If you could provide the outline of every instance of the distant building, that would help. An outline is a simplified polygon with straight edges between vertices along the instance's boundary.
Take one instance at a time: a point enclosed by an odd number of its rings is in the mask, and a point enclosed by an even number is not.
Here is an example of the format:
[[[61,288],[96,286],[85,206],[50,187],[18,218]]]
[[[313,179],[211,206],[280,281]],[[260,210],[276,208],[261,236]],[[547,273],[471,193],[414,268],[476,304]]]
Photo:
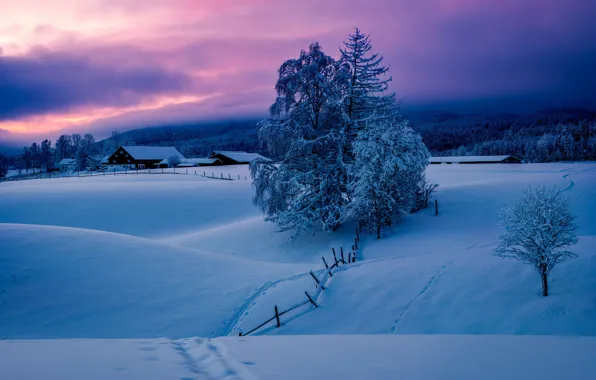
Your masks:
[[[157,168],[161,161],[170,159],[172,157],[176,157],[181,161],[186,159],[175,147],[147,146],[120,146],[107,159],[109,166],[116,166],[140,169],[144,169]]]
[[[502,155],[498,156],[462,156],[440,157],[430,157],[430,164],[486,164],[509,163],[521,163],[520,159],[511,155]]]
[[[223,165],[229,165],[248,164],[252,161],[256,159],[261,159],[265,161],[272,161],[257,153],[250,153],[242,151],[213,151],[209,156],[209,158],[216,158],[220,160]]]
[[[76,170],[77,164],[76,159],[72,158],[64,158],[58,163],[58,167],[60,171],[65,172],[70,172]]]
[[[175,167],[184,167],[188,168],[188,167],[211,166],[218,166],[222,165],[221,159],[213,158],[186,158],[181,160]],[[169,158],[161,161],[158,165],[161,168],[166,168],[170,167],[170,162]]]

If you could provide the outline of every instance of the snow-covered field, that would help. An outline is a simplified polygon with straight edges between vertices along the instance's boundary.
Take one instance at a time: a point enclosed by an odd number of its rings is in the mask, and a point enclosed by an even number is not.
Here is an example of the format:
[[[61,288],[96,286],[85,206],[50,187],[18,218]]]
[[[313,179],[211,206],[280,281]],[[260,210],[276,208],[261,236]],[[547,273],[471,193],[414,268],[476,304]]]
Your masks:
[[[192,175],[136,175],[49,179],[0,183],[0,336],[7,340],[0,342],[0,378],[39,378],[32,369],[7,353],[36,351],[37,357],[26,357],[46,368],[42,361],[58,363],[53,378],[62,378],[61,353],[73,351],[81,357],[80,379],[98,366],[97,378],[200,378],[211,364],[233,378],[351,378],[336,372],[325,372],[330,362],[354,378],[507,378],[512,366],[481,374],[480,364],[497,367],[496,358],[515,360],[523,347],[541,346],[533,360],[555,356],[577,367],[566,378],[588,378],[591,362],[571,352],[596,349],[596,163],[560,164],[487,165],[432,165],[426,174],[438,187],[439,217],[431,208],[410,217],[380,240],[363,235],[358,263],[342,267],[327,283],[328,289],[319,296],[320,307],[283,319],[281,328],[270,327],[256,335],[310,335],[303,337],[270,337],[220,338],[208,341],[226,348],[234,367],[210,363],[223,355],[206,344],[195,353],[183,346],[189,341],[151,338],[215,337],[247,330],[271,317],[274,304],[282,308],[305,300],[304,290],[315,290],[308,269],[321,270],[323,254],[330,260],[332,247],[350,247],[356,226],[349,223],[338,232],[304,236],[288,244],[289,234],[276,232],[276,227],[263,221],[261,213],[253,206],[250,181],[220,181]],[[580,257],[557,266],[551,274],[551,296],[541,298],[539,275],[521,263],[491,256],[499,235],[497,211],[530,184],[545,184],[564,189],[578,222],[580,243],[572,249]],[[586,336],[580,340],[546,337],[339,336],[321,337],[312,334],[501,334]],[[129,338],[121,341],[88,340],[18,341],[45,338]],[[542,378],[559,378],[556,365],[547,361]],[[248,175],[246,167],[225,167],[232,177]],[[140,338],[161,349],[137,352]],[[448,363],[474,355],[475,359],[458,368]],[[368,357],[363,352],[374,350],[396,352]],[[528,363],[519,362],[515,370],[523,374]],[[290,356],[307,355],[290,361],[281,357],[284,351]],[[312,372],[306,364],[294,370],[295,362],[313,363]],[[434,349],[423,358],[423,346]],[[219,375],[206,373],[207,378],[225,378]],[[123,364],[115,360],[122,349]],[[297,377],[281,376],[285,369]],[[359,372],[372,366],[377,372]],[[323,351],[330,361],[322,361]],[[97,357],[90,352],[105,352]]]

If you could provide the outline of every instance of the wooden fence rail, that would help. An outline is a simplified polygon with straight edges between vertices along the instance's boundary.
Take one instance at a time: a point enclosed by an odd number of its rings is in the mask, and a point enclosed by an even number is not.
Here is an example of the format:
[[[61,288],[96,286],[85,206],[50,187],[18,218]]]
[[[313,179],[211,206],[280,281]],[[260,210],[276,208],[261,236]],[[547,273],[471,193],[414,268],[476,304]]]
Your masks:
[[[311,270],[309,273],[315,282],[316,288],[315,292],[311,295],[308,291],[304,291],[307,300],[298,303],[285,310],[280,312],[277,305],[274,306],[274,315],[257,326],[245,332],[240,331],[238,336],[246,336],[266,327],[270,323],[275,321],[274,328],[279,328],[284,324],[280,317],[305,305],[311,304],[312,309],[316,309],[320,306],[317,302],[318,297],[322,291],[327,289],[326,283],[333,275],[333,270],[343,265],[357,262],[358,243],[360,242],[360,235],[357,228],[351,251],[347,253],[347,261],[344,253],[343,246],[340,246],[340,256],[338,259],[335,248],[332,248],[333,259],[334,261],[330,267],[324,256],[321,258],[324,265],[323,273],[323,277],[318,277],[316,273]]]
[[[141,174],[150,175],[192,175],[213,179],[233,181],[237,178],[233,178],[229,172],[226,177],[222,171],[218,177],[213,171],[210,177],[204,170],[202,175],[195,170],[189,173],[188,169],[176,171],[176,168],[172,171],[164,171],[164,169],[143,169],[141,170],[107,171],[81,174],[77,171],[76,174],[54,172],[44,173],[37,173],[14,176],[0,179],[0,181],[16,181],[40,179],[67,178],[76,178],[93,177],[111,175],[137,175]],[[240,174],[237,174],[238,180],[242,180]],[[248,176],[244,176],[244,180],[248,180]]]

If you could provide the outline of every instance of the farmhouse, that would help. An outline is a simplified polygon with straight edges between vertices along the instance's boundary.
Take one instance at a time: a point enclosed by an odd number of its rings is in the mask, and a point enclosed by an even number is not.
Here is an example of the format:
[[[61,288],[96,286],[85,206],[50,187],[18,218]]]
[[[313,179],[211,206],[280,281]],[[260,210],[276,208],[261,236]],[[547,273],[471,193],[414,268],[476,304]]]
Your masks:
[[[66,172],[70,172],[75,170],[77,165],[76,159],[72,158],[63,158],[58,164],[60,171]]]
[[[462,156],[440,157],[430,157],[430,164],[486,164],[509,163],[521,163],[520,159],[511,155],[502,155],[498,156]]]
[[[209,156],[209,158],[216,158],[220,160],[223,165],[229,165],[248,164],[252,161],[256,159],[261,159],[266,161],[270,161],[270,160],[257,153],[250,153],[242,151],[213,151]]]
[[[114,166],[119,166],[140,169],[153,168],[157,168],[160,162],[167,160],[171,157],[176,157],[181,161],[186,159],[175,147],[147,146],[120,146],[109,156],[107,165]]]

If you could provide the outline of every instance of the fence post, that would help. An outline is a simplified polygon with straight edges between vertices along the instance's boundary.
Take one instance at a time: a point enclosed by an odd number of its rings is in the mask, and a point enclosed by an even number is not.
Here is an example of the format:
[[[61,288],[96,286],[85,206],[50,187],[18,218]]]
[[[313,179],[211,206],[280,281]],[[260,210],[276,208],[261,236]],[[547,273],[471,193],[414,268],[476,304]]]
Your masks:
[[[196,169],[194,172],[195,177],[197,174]]]
[[[280,323],[279,314],[277,305],[274,306],[276,320],[277,324],[278,329],[279,328],[281,324]]]
[[[221,179],[225,178],[223,177],[223,173],[219,173],[221,174]]]
[[[240,174],[238,174],[238,180],[240,180]]]
[[[344,246],[340,246],[341,260],[344,264],[346,264],[344,256],[343,247]]]
[[[325,266],[329,273],[329,277],[333,277],[332,276],[331,270],[330,270],[328,265],[323,255],[322,259]]]
[[[358,250],[359,248],[358,247],[358,243],[356,238],[354,238],[355,245],[355,249]]]
[[[325,287],[321,284],[319,280],[316,276],[312,271],[311,269],[310,273],[313,278],[318,286],[320,286],[322,290],[325,290]]]
[[[356,253],[354,250],[353,255],[354,255],[352,261],[353,263],[356,262]]]
[[[435,216],[438,216],[439,212],[438,207],[438,200],[435,199]]]
[[[336,267],[338,265],[338,261],[336,255],[336,253],[334,248],[333,246],[332,250],[335,262]]]
[[[188,175],[188,169],[186,169],[186,175]]]
[[[247,180],[247,176],[245,176],[245,180]]]
[[[316,308],[318,308],[318,306],[308,293],[306,290],[305,293],[309,300],[315,307]]]
[[[356,237],[358,241],[360,241],[359,232],[357,228],[356,230]]]
[[[203,177],[206,177],[206,174],[204,170]]]
[[[212,178],[216,178],[214,176],[214,172],[212,172]]]

